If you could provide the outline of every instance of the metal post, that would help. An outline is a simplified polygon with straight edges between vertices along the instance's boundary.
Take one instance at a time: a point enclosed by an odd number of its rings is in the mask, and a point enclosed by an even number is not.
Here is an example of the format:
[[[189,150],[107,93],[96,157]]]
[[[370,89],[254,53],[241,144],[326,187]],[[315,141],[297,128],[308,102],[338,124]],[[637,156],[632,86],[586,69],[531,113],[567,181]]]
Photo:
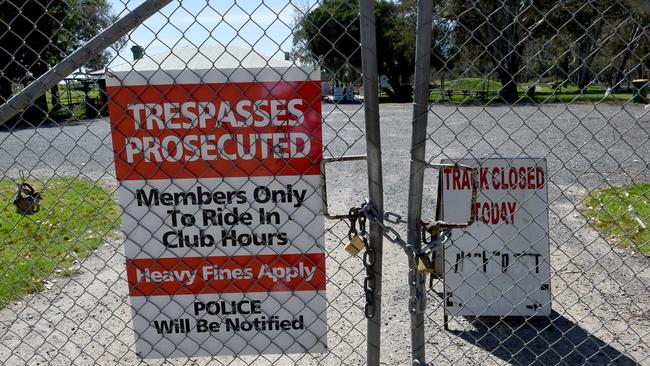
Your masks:
[[[383,188],[381,150],[378,99],[378,82],[377,61],[374,0],[360,0],[360,21],[362,68],[363,78],[365,123],[367,155],[369,197],[380,213],[383,213]],[[374,286],[374,316],[368,319],[367,358],[367,364],[374,366],[380,364],[380,348],[382,276],[383,231],[380,225],[370,222],[370,240],[369,245],[375,250],[375,263],[373,268],[375,281]]]
[[[146,0],[131,12],[114,23],[71,54],[10,99],[0,107],[0,127],[11,118],[32,103],[40,96],[87,62],[109,47],[148,18],[170,3],[172,0]]]
[[[426,136],[429,90],[432,17],[432,0],[418,0],[416,41],[415,88],[413,109],[411,154],[408,209],[408,244],[415,248],[420,246],[421,211],[423,192],[423,182],[425,167]],[[413,365],[425,365],[424,312],[426,304],[426,297],[425,274],[417,271],[418,258],[407,252],[409,256],[409,277],[410,297],[409,308],[411,316],[411,331],[412,359]]]

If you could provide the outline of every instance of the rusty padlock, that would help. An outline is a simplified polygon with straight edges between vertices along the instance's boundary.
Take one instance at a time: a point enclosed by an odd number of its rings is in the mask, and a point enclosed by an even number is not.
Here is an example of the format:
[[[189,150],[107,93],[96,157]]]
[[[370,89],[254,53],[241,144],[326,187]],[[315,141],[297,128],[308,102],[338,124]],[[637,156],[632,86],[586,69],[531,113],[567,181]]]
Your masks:
[[[30,215],[35,213],[40,210],[40,206],[41,194],[35,191],[33,187],[27,183],[22,183],[18,188],[17,196],[14,202],[17,212],[22,215]]]

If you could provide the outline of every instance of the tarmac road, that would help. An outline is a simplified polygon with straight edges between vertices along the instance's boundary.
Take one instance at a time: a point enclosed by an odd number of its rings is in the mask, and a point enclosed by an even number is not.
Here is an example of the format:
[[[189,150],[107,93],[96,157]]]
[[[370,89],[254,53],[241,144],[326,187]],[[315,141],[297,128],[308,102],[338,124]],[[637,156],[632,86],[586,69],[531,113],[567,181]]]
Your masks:
[[[589,227],[576,207],[588,189],[650,179],[650,115],[641,106],[552,104],[543,106],[491,107],[432,106],[429,118],[427,157],[435,161],[445,158],[484,157],[546,157],[548,161],[552,267],[553,318],[544,321],[515,319],[506,321],[452,319],[449,331],[443,331],[441,301],[434,291],[429,291],[427,313],[427,360],[434,365],[461,364],[572,364],[593,363],[642,364],[650,362],[650,270],[648,258],[626,249],[614,248]],[[110,243],[82,262],[79,275],[59,281],[52,289],[0,310],[0,363],[15,364],[46,362],[57,364],[137,364],[132,348],[133,339],[120,243]],[[0,171],[6,176],[17,177],[21,171],[34,177],[81,176],[115,184],[109,124],[102,120],[0,133]],[[216,358],[212,364],[268,363],[287,364],[362,364],[365,356],[365,325],[361,287],[364,273],[358,259],[348,257],[342,249],[347,226],[342,222],[327,221],[329,325],[329,353],[322,356],[268,356],[260,358]],[[382,359],[387,365],[409,365],[410,346],[406,257],[398,247],[385,241]],[[411,104],[384,104],[380,108],[382,133],[385,209],[405,215],[407,207]],[[323,105],[325,156],[365,154],[363,111],[362,105],[332,105]],[[330,164],[328,171],[330,213],[342,213],[365,196],[364,162]],[[433,218],[435,207],[436,171],[426,171],[423,218]],[[176,360],[174,364],[205,364],[208,359]],[[405,227],[397,228],[405,237]]]

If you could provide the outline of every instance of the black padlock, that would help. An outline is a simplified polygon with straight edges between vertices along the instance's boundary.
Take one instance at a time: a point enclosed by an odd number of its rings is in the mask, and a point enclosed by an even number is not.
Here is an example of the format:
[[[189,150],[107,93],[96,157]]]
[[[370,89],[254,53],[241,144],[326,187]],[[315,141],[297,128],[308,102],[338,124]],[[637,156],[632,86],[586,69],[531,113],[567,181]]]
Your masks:
[[[30,215],[35,213],[39,211],[40,207],[41,194],[35,191],[33,187],[27,183],[23,183],[18,187],[18,191],[16,199],[14,200],[14,204],[18,213],[22,215]]]

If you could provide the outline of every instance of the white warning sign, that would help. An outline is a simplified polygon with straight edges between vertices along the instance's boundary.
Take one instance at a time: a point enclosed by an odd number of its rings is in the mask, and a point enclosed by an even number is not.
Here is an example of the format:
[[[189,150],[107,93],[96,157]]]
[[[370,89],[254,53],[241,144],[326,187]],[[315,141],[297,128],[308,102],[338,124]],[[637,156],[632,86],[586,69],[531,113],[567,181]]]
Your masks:
[[[166,85],[166,79],[141,81],[133,71],[114,72],[108,80],[109,105],[118,189],[125,237],[126,270],[133,313],[136,353],[143,358],[189,357],[198,356],[324,352],[327,344],[326,280],[320,169],[322,157],[322,124],[319,71],[289,66],[281,69],[262,69],[269,74],[261,81],[246,79],[262,71],[239,73],[233,69],[226,79],[223,69],[198,72],[168,71],[174,82]],[[192,75],[203,75],[198,83]]]
[[[551,315],[548,200],[546,159],[513,159],[459,160],[461,164],[478,167],[478,181],[480,191],[473,207],[476,221],[467,230],[453,229],[452,240],[446,243],[444,249],[444,300],[446,315],[477,316],[518,316]],[[458,223],[469,221],[472,186],[471,172],[448,166],[440,171],[440,184],[442,196],[439,209],[440,218],[447,222]]]

